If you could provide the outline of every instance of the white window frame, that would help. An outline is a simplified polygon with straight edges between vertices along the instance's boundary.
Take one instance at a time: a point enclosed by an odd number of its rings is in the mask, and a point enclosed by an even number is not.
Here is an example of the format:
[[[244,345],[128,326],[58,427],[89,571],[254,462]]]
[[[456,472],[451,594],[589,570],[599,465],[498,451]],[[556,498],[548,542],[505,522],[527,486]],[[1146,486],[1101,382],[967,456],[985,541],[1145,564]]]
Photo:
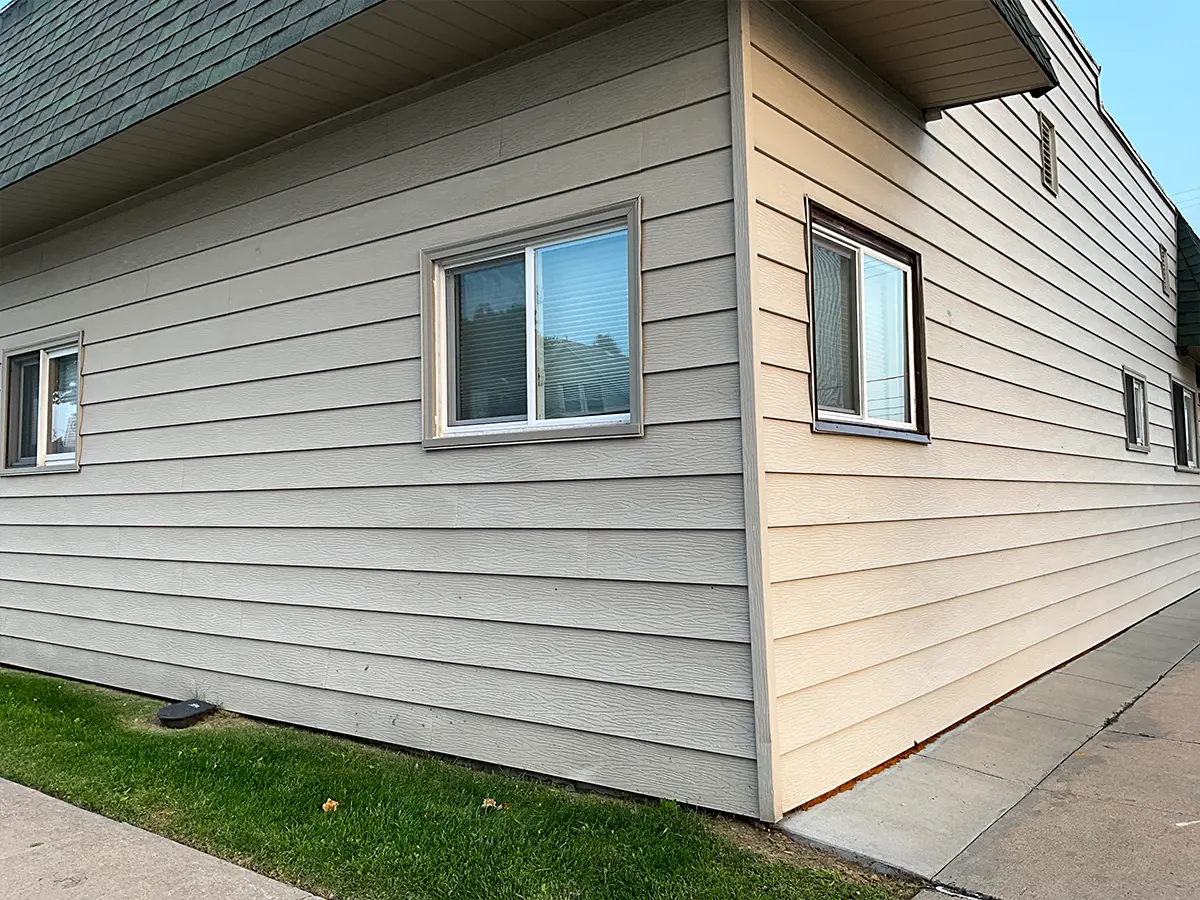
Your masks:
[[[1179,388],[1182,407],[1186,462],[1180,462],[1178,445],[1179,435],[1175,432],[1173,451],[1175,455],[1176,468],[1182,471],[1196,472],[1200,470],[1200,444],[1197,425],[1197,393],[1195,389],[1173,379],[1172,396],[1172,413],[1173,431],[1178,432],[1178,424],[1176,420],[1175,389]]]
[[[641,436],[642,432],[640,251],[640,198],[566,219],[422,253],[424,447],[431,449],[438,447],[604,437]],[[536,330],[537,303],[535,253],[540,249],[562,243],[624,231],[627,235],[629,312],[630,412],[554,419],[536,419],[540,390]],[[460,269],[524,254],[525,268],[526,362],[526,419],[456,424],[452,414],[454,366],[451,331],[453,316],[449,279]]]
[[[819,224],[813,223],[813,240],[833,244],[852,254],[855,262],[855,303],[857,399],[862,413],[856,414],[822,408],[816,399],[817,377],[815,364],[813,375],[814,404],[819,420],[855,424],[885,429],[917,433],[919,429],[917,409],[917,382],[915,362],[915,322],[913,287],[913,270],[909,264],[877,249]],[[906,422],[873,418],[866,414],[867,405],[864,300],[864,256],[869,256],[902,270],[905,281],[905,306]]]
[[[81,439],[83,367],[82,334],[69,336],[5,350],[0,355],[0,436],[0,475],[29,474],[78,470]],[[38,390],[37,451],[34,463],[12,463],[11,442],[19,438],[19,429],[11,403],[12,359],[33,354],[39,354]],[[50,363],[53,359],[76,354],[78,361],[78,385],[76,399],[76,448],[74,452],[53,454],[49,452],[50,414]]]
[[[1130,368],[1123,368],[1122,374],[1123,390],[1123,408],[1125,413],[1126,445],[1128,450],[1139,452],[1150,452],[1148,406],[1148,387],[1146,377]],[[1139,412],[1142,441],[1131,440],[1130,436],[1131,430],[1136,438]],[[1139,385],[1141,390],[1141,403],[1137,403],[1136,390]],[[1129,418],[1131,410],[1134,415],[1134,419]]]

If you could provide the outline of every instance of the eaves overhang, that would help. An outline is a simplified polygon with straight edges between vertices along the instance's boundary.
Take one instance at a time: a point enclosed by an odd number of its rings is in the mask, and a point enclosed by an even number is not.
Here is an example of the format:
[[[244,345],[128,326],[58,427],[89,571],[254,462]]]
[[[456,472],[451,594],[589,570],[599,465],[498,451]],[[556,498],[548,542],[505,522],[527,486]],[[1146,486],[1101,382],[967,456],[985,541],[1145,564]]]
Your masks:
[[[1188,355],[1195,359],[1200,359],[1200,238],[1181,213],[1177,213],[1176,281],[1177,299],[1177,344],[1180,355]]]
[[[1058,85],[1050,53],[1019,0],[795,0],[791,4],[917,108],[929,112],[1020,93],[1043,94]]]

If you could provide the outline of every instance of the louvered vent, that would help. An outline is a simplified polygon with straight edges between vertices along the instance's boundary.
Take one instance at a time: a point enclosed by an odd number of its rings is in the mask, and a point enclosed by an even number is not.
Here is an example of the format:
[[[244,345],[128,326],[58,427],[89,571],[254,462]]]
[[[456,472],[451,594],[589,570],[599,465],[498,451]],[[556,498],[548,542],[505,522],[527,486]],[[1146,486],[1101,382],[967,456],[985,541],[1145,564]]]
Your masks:
[[[1047,190],[1056,195],[1059,187],[1056,139],[1056,132],[1053,123],[1043,114],[1038,112],[1040,139],[1041,169],[1042,183]]]
[[[1160,243],[1159,246],[1160,266],[1163,294],[1169,296],[1170,294],[1170,289],[1168,252],[1166,246]]]

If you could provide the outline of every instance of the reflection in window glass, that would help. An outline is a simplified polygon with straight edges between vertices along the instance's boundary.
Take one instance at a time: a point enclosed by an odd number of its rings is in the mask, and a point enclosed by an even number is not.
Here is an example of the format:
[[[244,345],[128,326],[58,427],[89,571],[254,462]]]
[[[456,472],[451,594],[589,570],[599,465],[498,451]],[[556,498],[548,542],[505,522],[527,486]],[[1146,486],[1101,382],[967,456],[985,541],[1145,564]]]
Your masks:
[[[525,419],[527,410],[525,276],[524,256],[491,262],[456,272],[453,276],[454,318],[457,328],[455,355],[457,422],[481,422]]]
[[[908,422],[907,332],[906,280],[904,270],[864,253],[863,258],[864,360],[866,383],[866,413],[869,418],[900,422]]]
[[[536,418],[543,420],[630,412],[629,299],[627,234],[624,230],[546,246],[535,249],[536,343],[538,382]]]
[[[48,454],[74,454],[77,446],[78,418],[78,352],[53,356],[49,360],[49,387],[50,409]]]
[[[856,285],[855,259],[851,252],[816,240],[813,247],[813,280],[816,356],[816,389],[818,406],[824,409],[853,413],[858,412],[856,357],[857,334],[855,321]]]

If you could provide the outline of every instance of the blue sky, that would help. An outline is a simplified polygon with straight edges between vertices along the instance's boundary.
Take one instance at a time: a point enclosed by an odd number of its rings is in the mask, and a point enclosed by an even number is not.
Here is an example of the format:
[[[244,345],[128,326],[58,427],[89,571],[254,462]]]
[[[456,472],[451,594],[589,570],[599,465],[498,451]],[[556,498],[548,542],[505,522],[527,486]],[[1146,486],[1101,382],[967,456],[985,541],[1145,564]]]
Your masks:
[[[1193,224],[1200,223],[1200,14],[1199,0],[1056,0],[1101,69],[1101,97],[1105,105],[1154,172],[1160,183]]]

